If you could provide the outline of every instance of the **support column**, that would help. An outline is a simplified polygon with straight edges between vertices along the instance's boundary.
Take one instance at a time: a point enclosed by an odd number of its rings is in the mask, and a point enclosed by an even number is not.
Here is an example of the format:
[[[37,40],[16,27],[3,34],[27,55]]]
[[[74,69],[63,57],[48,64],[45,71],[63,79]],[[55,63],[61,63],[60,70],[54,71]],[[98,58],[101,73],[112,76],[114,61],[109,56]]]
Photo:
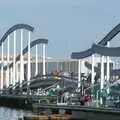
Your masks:
[[[38,45],[36,45],[36,65],[35,69],[36,67],[35,74],[36,76],[38,73]]]
[[[27,73],[28,77],[27,78],[29,82],[31,77],[31,67],[30,54],[30,36],[31,38],[30,34],[30,30],[28,33],[28,75]],[[28,86],[29,84],[29,83],[28,81]]]
[[[21,49],[20,62],[20,85],[24,79],[24,65],[23,54],[22,50],[23,52],[23,29],[21,29]]]
[[[94,70],[95,63],[94,60],[95,62],[94,57],[94,53],[92,56],[92,69],[91,82],[92,86],[93,85],[95,81],[94,80],[95,73]]]
[[[16,73],[15,75],[16,71],[16,65],[15,67],[16,58],[16,31],[14,31],[14,50],[13,63],[13,85],[15,85],[16,81]]]
[[[10,38],[8,34],[8,42],[7,46],[8,44],[7,55],[7,79],[6,86],[8,87],[10,85],[9,80],[10,82],[9,71],[9,63],[10,63],[9,59],[10,57],[9,52],[10,46],[9,42]]]
[[[3,54],[3,41],[2,44],[2,49],[1,62],[1,82],[0,87],[2,91],[3,88],[3,61],[4,63]]]
[[[111,57],[107,56],[107,75],[106,73],[107,82],[109,82],[110,76],[110,58]],[[108,41],[107,46],[108,47],[110,47],[110,43]]]
[[[100,88],[101,94],[104,86],[104,56],[102,56],[101,59],[101,75]],[[100,97],[100,103],[102,106],[103,102],[102,97]]]
[[[79,58],[78,63],[78,88],[82,87],[81,86],[81,60]]]
[[[47,74],[46,73],[45,68],[45,44],[43,44],[43,75]]]
[[[104,86],[104,56],[102,56],[101,59],[101,75],[100,88],[102,90]]]

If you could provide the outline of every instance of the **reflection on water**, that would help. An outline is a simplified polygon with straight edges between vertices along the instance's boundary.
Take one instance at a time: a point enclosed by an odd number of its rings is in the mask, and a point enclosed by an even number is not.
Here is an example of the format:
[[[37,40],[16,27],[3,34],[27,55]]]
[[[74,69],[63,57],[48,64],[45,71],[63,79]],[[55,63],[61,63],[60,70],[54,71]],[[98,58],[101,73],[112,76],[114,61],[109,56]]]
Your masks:
[[[18,118],[22,118],[23,119],[24,114],[32,114],[32,111],[28,111],[22,110],[13,109],[5,107],[0,107],[0,120],[18,120]]]

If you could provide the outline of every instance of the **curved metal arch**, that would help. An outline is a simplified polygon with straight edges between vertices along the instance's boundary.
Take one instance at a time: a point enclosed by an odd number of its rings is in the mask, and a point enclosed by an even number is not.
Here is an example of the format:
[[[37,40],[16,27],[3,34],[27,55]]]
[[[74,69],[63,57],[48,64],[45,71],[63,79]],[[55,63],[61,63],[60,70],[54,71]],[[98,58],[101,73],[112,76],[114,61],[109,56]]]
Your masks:
[[[108,41],[111,41],[113,37],[114,38],[120,32],[120,24],[119,24],[112,29],[100,42],[98,42],[99,45],[102,45],[105,46],[107,44]],[[94,53],[92,52],[91,48],[87,50],[81,52],[74,52],[71,54],[71,58],[73,58],[73,59],[82,59],[82,58],[85,58],[92,55]],[[90,50],[91,52],[88,52]],[[87,52],[88,52],[88,53]]]
[[[30,44],[30,48],[31,48],[38,44],[48,44],[48,39],[42,38],[38,39],[37,39],[31,42]],[[24,48],[23,51],[23,55],[27,53],[28,51],[28,46]],[[20,61],[20,56],[19,54],[16,58],[16,63],[19,59]],[[13,66],[13,63],[12,63],[8,66],[11,67]],[[8,67],[6,66],[3,68],[6,69]]]
[[[105,56],[119,57],[120,57],[120,53],[119,50],[120,52],[120,47],[109,47],[109,48],[101,45],[95,44],[94,45],[93,43],[92,48],[93,53],[95,53]]]
[[[30,48],[31,48],[38,44],[48,44],[48,40],[44,38],[39,39],[35,40],[30,43]],[[28,45],[25,49],[24,47],[23,53],[24,55],[27,51],[28,53]]]
[[[71,58],[76,59],[80,59],[88,57],[92,55],[93,53],[92,49],[91,48],[84,51],[80,52],[73,52],[71,56]]]
[[[4,42],[8,35],[12,33],[14,31],[18,29],[25,29],[29,31],[33,32],[34,29],[35,28],[27,24],[17,24],[13,26],[3,35],[3,36],[0,41],[0,47],[3,41]]]
[[[97,43],[103,45],[105,46],[107,43],[107,42],[112,40],[120,31],[120,24],[119,24],[113,28],[100,42]]]

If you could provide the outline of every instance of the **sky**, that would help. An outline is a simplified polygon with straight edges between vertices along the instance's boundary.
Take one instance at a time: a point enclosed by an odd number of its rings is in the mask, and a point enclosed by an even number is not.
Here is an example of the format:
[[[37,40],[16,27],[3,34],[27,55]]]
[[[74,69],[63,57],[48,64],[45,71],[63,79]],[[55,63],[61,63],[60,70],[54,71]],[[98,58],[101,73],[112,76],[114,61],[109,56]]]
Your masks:
[[[39,38],[46,38],[50,41],[49,42],[47,46],[47,56],[51,57],[64,58],[70,58],[72,52],[79,52],[88,49],[94,42],[99,41],[114,27],[118,24],[120,23],[120,0],[0,0],[0,36],[2,37],[3,34],[12,26],[19,23],[23,23],[31,25],[35,27],[35,30],[33,34],[32,32],[32,37],[31,41],[36,39]],[[24,46],[26,46],[27,40],[28,39],[25,39]],[[13,43],[11,39],[11,50],[13,47]],[[18,39],[17,45],[19,48],[19,37]],[[7,45],[4,49],[4,52],[6,52]]]

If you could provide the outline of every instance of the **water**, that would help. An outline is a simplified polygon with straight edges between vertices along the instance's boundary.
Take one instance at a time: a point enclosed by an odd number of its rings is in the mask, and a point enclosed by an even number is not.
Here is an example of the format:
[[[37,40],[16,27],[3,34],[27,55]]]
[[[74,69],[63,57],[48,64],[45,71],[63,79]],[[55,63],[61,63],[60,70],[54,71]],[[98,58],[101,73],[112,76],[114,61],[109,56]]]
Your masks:
[[[8,108],[6,107],[0,107],[0,120],[18,120],[18,118],[24,119],[23,118],[26,113],[27,114],[32,114],[32,111],[21,110]]]
[[[0,107],[0,120],[24,120],[23,117],[24,119],[24,115],[28,114],[26,115],[39,114],[40,114],[40,111],[33,111],[18,109],[16,109],[12,108],[14,109],[5,107]],[[84,119],[79,119],[82,120]]]

